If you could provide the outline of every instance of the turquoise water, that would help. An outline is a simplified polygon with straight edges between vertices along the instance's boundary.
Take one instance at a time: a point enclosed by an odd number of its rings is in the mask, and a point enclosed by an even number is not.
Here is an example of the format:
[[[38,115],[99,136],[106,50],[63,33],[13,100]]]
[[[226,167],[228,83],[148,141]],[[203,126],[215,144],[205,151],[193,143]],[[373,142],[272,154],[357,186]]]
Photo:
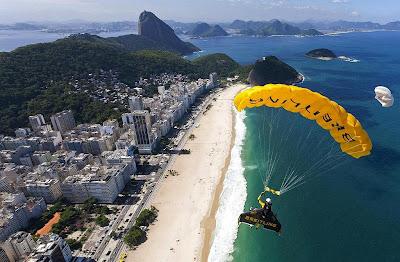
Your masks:
[[[358,160],[349,159],[333,170],[278,198],[273,198],[274,208],[283,226],[283,234],[279,235],[261,230],[256,231],[244,225],[240,225],[232,256],[235,261],[400,261],[400,137],[399,103],[400,49],[400,32],[372,32],[308,38],[284,37],[255,38],[251,37],[233,37],[191,41],[206,51],[200,54],[225,52],[241,63],[246,64],[266,55],[275,55],[291,65],[307,77],[301,85],[322,93],[341,104],[358,118],[368,132],[374,145],[372,155]],[[268,111],[263,109],[247,110],[245,122],[247,129],[242,154],[242,160],[245,167],[244,175],[247,181],[247,197],[245,209],[256,206],[256,197],[262,189],[262,183],[258,172],[265,172],[265,158],[260,147],[258,136],[260,132],[263,137],[268,137],[260,127]],[[360,60],[357,64],[339,60],[333,61],[323,61],[308,59],[303,55],[309,50],[322,47],[332,49],[336,54]],[[374,88],[378,85],[388,86],[394,94],[396,101],[392,108],[382,108],[378,102],[374,100]],[[317,148],[311,143],[309,147],[304,147],[297,158],[304,161],[299,168],[309,165],[315,155],[323,151],[323,147]],[[285,147],[280,149],[283,157],[293,156],[289,146],[304,135],[299,134],[289,138]],[[304,130],[311,127],[310,123],[299,121],[299,125],[304,125]],[[282,170],[277,170],[274,175],[276,181],[282,174]],[[315,135],[324,136],[323,132]]]
[[[371,33],[355,33],[332,36],[306,38],[286,37],[257,38],[253,37],[228,37],[209,39],[195,39],[190,41],[205,50],[200,55],[217,52],[225,52],[243,64],[253,63],[258,58],[268,55],[275,55],[291,65],[307,77],[302,85],[320,92],[337,101],[358,118],[368,132],[374,144],[372,155],[363,159],[347,161],[332,172],[321,176],[279,198],[274,198],[274,208],[283,226],[283,234],[279,236],[271,232],[253,230],[244,225],[240,226],[232,255],[233,261],[377,261],[400,261],[400,206],[400,138],[399,111],[400,41],[400,32],[375,32]],[[265,171],[264,151],[260,149],[259,137],[260,126],[268,110],[256,109],[247,112],[245,122],[247,129],[242,152],[242,160],[245,167],[244,175],[247,181],[247,197],[245,209],[256,206],[256,197],[263,188],[259,172]],[[1,31],[0,36],[0,51],[9,51],[19,46],[32,43],[52,41],[63,36],[36,32],[11,32]],[[303,164],[299,165],[299,170],[307,166],[314,158],[309,157],[325,150],[316,149],[311,142],[309,147],[303,147],[298,156],[293,155],[290,145],[303,136],[298,129],[299,134],[289,137],[287,146],[280,149],[284,157],[295,157],[303,160]],[[304,54],[313,48],[330,48],[338,54],[360,60],[357,64],[338,60],[327,62],[305,58]],[[377,85],[386,85],[392,90],[396,99],[395,106],[388,109],[382,108],[374,99],[373,89]],[[274,176],[273,183],[277,184],[282,173],[279,169]],[[312,124],[296,119],[305,128],[312,128]],[[266,137],[261,128],[261,136]],[[322,131],[316,136],[324,136]]]

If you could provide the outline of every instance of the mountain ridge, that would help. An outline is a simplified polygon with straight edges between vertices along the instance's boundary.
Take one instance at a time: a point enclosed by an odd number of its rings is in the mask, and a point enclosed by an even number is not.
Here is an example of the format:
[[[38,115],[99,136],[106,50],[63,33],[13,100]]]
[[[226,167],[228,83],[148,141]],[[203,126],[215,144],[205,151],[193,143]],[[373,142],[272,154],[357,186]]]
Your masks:
[[[174,30],[168,25],[151,12],[147,11],[143,11],[139,16],[138,29],[138,35],[143,36],[154,41],[154,42],[159,43],[164,46],[168,49],[172,49],[184,55],[192,53],[196,51],[200,51],[200,49],[192,44],[187,42],[182,41],[181,39],[176,36]]]
[[[228,34],[222,27],[218,25],[214,25],[212,26],[207,23],[199,23],[187,34],[198,37],[210,37],[223,36],[227,36]]]
[[[233,21],[230,25],[231,28],[239,31],[240,34],[251,35],[260,35],[264,36],[279,35],[308,35],[310,36],[321,35],[324,34],[315,29],[310,28],[306,29],[301,29],[295,26],[288,23],[282,22],[276,19],[269,21],[249,21],[237,20]]]

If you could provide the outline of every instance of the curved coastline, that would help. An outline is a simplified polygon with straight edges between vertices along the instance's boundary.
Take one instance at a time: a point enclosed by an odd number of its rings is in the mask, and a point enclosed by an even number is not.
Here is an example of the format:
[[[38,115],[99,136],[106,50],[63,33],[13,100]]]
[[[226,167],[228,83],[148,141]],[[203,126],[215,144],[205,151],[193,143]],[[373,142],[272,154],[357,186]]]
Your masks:
[[[210,209],[208,215],[203,219],[201,223],[201,227],[203,231],[203,238],[200,257],[200,261],[208,261],[209,257],[213,244],[217,223],[216,218],[218,213],[220,209],[221,199],[225,185],[226,178],[232,163],[232,151],[237,143],[237,131],[235,127],[237,124],[237,113],[232,105],[231,115],[232,113],[232,120],[231,124],[232,132],[230,144],[230,148],[229,153],[226,158],[224,167],[221,170],[221,176],[215,190],[213,195],[213,199],[210,205]],[[247,88],[249,86],[243,85],[243,88],[240,88],[237,93]]]
[[[178,156],[171,167],[179,175],[166,178],[155,193],[150,204],[155,206],[160,212],[157,221],[148,228],[148,240],[133,250],[127,250],[128,257],[125,261],[163,261],[167,262],[180,261],[199,261],[202,255],[203,240],[207,238],[205,234],[211,239],[214,229],[213,222],[213,216],[209,219],[210,223],[205,223],[206,219],[216,211],[210,212],[212,208],[217,209],[219,203],[214,203],[219,197],[218,185],[223,181],[222,175],[231,149],[233,116],[232,111],[232,101],[237,92],[246,87],[242,84],[237,84],[218,92],[212,105],[201,117],[198,122],[198,128],[192,129],[195,139],[186,141],[185,148],[191,150],[191,154]],[[205,231],[206,224],[210,226]]]
[[[219,180],[213,195],[213,199],[211,203],[209,214],[203,219],[201,223],[201,227],[203,231],[203,239],[202,244],[200,261],[207,262],[211,249],[213,237],[213,234],[215,230],[216,224],[216,214],[218,210],[220,203],[220,197],[222,193],[224,182],[231,160],[231,154],[229,154],[225,160],[225,164],[221,172],[221,176]],[[235,119],[236,118],[232,117],[232,132],[230,146],[230,153],[232,150],[234,145],[236,133],[234,128],[235,124]],[[236,114],[235,113],[233,107],[232,109],[232,115]]]

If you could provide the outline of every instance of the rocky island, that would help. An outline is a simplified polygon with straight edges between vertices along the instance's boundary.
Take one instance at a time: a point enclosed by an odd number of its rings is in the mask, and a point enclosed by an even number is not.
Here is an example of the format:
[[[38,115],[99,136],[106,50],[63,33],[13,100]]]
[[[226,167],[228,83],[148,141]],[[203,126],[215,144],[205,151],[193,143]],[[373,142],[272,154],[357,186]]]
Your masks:
[[[212,26],[206,23],[199,23],[201,24],[197,24],[194,29],[189,32],[189,36],[190,35],[197,37],[212,37],[223,36],[227,36],[228,34],[221,26],[217,25]]]
[[[277,57],[273,56],[268,56],[256,61],[252,69],[249,74],[248,80],[252,86],[269,84],[270,83],[275,83],[290,84],[297,83],[303,81],[303,76],[297,72],[294,68],[278,59]]]
[[[332,51],[328,49],[320,48],[322,49],[316,49],[312,50],[307,53],[306,52],[306,56],[317,59],[324,60],[332,60],[337,58],[336,54]]]

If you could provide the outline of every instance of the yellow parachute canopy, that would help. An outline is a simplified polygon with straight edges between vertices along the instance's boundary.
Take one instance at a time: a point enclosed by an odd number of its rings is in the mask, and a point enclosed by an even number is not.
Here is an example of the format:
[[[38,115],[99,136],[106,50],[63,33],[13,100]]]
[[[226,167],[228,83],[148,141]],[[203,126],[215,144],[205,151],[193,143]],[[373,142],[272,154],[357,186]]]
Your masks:
[[[342,151],[355,158],[359,158],[370,154],[372,147],[371,141],[367,133],[362,127],[359,121],[353,115],[349,113],[341,106],[335,102],[320,94],[312,91],[306,88],[281,84],[268,84],[264,86],[257,86],[243,91],[236,95],[234,102],[236,108],[240,111],[244,109],[249,108],[264,106],[277,108],[281,107],[288,111],[301,114],[305,118],[316,121],[323,129],[328,130],[336,142],[339,143]]]

